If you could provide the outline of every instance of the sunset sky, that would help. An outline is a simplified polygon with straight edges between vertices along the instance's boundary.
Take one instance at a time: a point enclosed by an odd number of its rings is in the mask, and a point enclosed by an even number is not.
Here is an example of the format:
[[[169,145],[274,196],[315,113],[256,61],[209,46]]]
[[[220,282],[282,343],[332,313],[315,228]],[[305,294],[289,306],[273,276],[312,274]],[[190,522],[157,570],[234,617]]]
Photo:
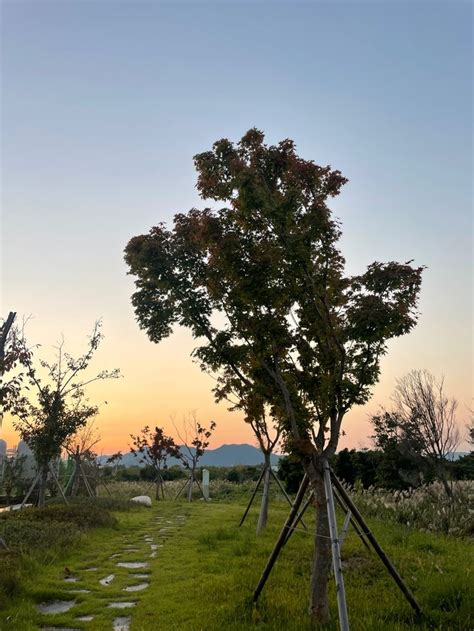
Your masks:
[[[269,144],[291,136],[301,156],[341,170],[350,180],[332,206],[343,225],[342,247],[350,274],[361,272],[371,261],[408,260],[427,266],[421,294],[419,324],[411,334],[392,342],[370,404],[351,410],[346,419],[341,447],[370,446],[368,417],[380,404],[387,405],[397,378],[414,368],[426,368],[439,377],[444,375],[447,393],[458,398],[460,426],[463,430],[472,402],[472,6],[470,2],[151,2],[2,2],[2,137],[1,316],[15,309],[21,318],[32,314],[26,333],[46,357],[62,333],[71,354],[81,353],[96,318],[103,318],[105,338],[90,369],[121,368],[123,378],[90,386],[90,400],[102,406],[97,420],[103,453],[127,449],[128,436],[147,424],[159,424],[173,434],[172,414],[178,422],[193,409],[204,424],[214,418],[218,425],[211,444],[254,442],[252,433],[240,416],[213,402],[212,379],[202,374],[189,355],[195,345],[188,331],[180,330],[157,346],[136,325],[130,301],[134,280],[128,276],[122,253],[129,238],[204,202],[197,196],[192,156],[224,136],[236,141],[253,125],[264,131]],[[10,446],[18,441],[8,417],[0,433]]]

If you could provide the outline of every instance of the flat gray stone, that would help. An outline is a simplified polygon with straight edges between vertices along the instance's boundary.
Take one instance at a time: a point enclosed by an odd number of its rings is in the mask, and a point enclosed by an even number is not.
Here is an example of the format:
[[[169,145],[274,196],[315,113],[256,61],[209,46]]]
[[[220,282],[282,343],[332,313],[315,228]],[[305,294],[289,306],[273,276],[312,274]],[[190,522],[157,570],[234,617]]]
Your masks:
[[[130,626],[131,622],[131,618],[129,617],[119,617],[114,619],[113,624],[113,631],[129,631]]]
[[[121,567],[129,569],[139,569],[148,567],[148,563],[146,562],[141,562],[135,561],[137,562],[118,562],[116,566]]]
[[[126,608],[130,608],[136,606],[136,600],[135,602],[129,601],[120,601],[116,602],[113,602],[109,603],[108,608],[119,608],[121,609]]]
[[[87,589],[74,589],[69,591],[71,592],[69,593],[90,593],[91,590]]]
[[[76,600],[65,601],[63,600],[52,600],[54,601],[44,602],[37,605],[37,609],[40,613],[45,614],[57,614],[66,612],[76,605]]]
[[[131,573],[130,576],[134,578],[143,579],[149,579],[150,577],[150,573]]]
[[[94,571],[98,571],[99,568],[97,567],[88,567],[87,569],[86,567],[84,571],[88,571],[89,572]]]
[[[148,581],[143,583],[128,586],[124,588],[123,587],[123,591],[130,592],[135,592],[145,590],[149,585]]]
[[[91,615],[83,615],[85,616],[80,616],[75,618],[75,620],[84,622],[88,622],[93,620],[95,616]]]
[[[69,577],[64,578],[64,582],[70,583],[74,583],[78,581],[78,578],[76,577],[71,576]]]
[[[106,586],[110,584],[114,579],[115,578],[115,574],[110,574],[99,581],[100,584],[104,586]]]

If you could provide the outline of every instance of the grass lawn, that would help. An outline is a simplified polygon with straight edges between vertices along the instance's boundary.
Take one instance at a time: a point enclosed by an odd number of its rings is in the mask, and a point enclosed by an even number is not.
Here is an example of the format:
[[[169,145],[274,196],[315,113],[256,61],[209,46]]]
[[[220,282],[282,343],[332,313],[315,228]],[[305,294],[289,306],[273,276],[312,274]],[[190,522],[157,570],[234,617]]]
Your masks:
[[[44,565],[33,555],[27,560],[29,577],[22,579],[21,593],[16,595],[0,614],[0,629],[30,630],[49,626],[110,631],[114,617],[131,615],[131,631],[170,630],[194,631],[262,629],[271,630],[309,630],[306,614],[313,538],[307,532],[296,533],[284,549],[259,600],[258,607],[252,606],[252,594],[287,512],[286,504],[275,502],[271,504],[269,528],[257,539],[255,535],[256,508],[240,529],[238,523],[245,506],[244,499],[232,502],[196,503],[162,502],[150,509],[115,513],[118,525],[93,529],[82,535],[74,546],[51,553]],[[471,611],[473,601],[472,541],[420,532],[370,519],[370,523],[381,544],[411,588],[426,616],[423,622],[413,620],[411,609],[375,554],[367,552],[352,531],[343,545],[343,562],[351,630],[456,629],[466,631],[474,628]],[[130,577],[130,571],[116,566],[122,560],[147,560],[150,572],[150,586],[143,591],[130,594],[123,593],[123,587],[139,580]],[[56,599],[76,599],[76,606],[68,613],[44,616],[37,612],[36,603]],[[107,607],[112,599],[137,601],[137,606],[128,610],[112,610]],[[332,630],[338,628],[334,586],[331,581]],[[64,582],[65,565],[79,579],[77,583]],[[117,576],[109,586],[101,586],[97,580],[113,573]],[[156,558],[149,558],[151,543],[144,538],[150,536],[158,547]],[[80,622],[75,619],[84,614],[94,615],[93,622]],[[90,589],[89,593],[70,594],[73,588]],[[99,567],[98,571],[88,571],[87,567]]]

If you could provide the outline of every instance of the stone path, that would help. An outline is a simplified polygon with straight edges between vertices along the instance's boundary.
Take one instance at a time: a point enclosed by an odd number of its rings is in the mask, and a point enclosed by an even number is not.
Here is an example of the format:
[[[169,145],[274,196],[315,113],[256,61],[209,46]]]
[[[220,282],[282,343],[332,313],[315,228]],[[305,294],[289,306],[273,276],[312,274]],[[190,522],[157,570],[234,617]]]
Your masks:
[[[159,548],[163,547],[170,536],[185,523],[186,515],[179,514],[170,520],[158,515],[153,518],[153,524],[140,532],[131,532],[124,535],[119,543],[120,548],[111,554],[109,550],[102,560],[99,554],[93,561],[94,565],[88,565],[72,570],[66,567],[66,574],[59,585],[55,585],[57,590],[64,591],[70,596],[66,599],[53,598],[37,604],[37,610],[41,615],[40,630],[45,631],[81,631],[88,628],[87,623],[93,622],[96,616],[94,612],[99,604],[100,608],[116,610],[117,614],[112,623],[111,631],[129,631],[133,614],[133,608],[139,605],[139,595],[149,587],[152,579],[152,568],[159,558]],[[54,626],[54,617],[60,614],[67,614],[67,626],[63,626],[64,615],[60,616],[62,625]],[[125,596],[129,594],[133,594],[133,600]],[[78,623],[83,623],[78,626],[70,626]]]

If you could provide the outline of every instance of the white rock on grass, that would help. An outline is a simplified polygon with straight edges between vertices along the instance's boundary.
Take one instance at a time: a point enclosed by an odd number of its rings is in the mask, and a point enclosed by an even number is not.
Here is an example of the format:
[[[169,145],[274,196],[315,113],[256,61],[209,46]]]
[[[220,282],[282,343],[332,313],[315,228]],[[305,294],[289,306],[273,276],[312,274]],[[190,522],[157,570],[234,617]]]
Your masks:
[[[152,502],[151,497],[144,495],[140,496],[137,496],[130,499],[131,502],[134,502],[145,506],[150,507],[152,506]]]

